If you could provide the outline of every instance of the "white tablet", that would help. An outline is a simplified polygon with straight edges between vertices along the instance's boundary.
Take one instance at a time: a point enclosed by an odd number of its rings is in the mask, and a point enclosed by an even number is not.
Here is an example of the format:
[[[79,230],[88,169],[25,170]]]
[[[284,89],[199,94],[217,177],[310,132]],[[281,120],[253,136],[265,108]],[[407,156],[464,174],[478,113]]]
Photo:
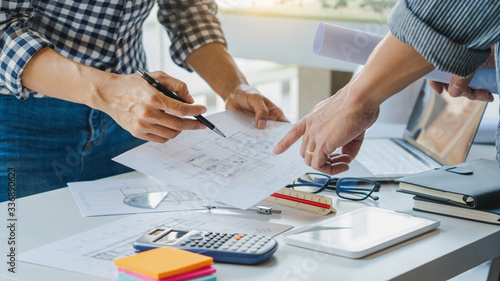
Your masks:
[[[337,255],[353,258],[359,258],[423,233],[429,231],[438,227],[441,222],[437,219],[421,218],[413,215],[385,209],[373,207],[365,207],[304,227],[294,230],[283,235],[284,241],[288,244]]]

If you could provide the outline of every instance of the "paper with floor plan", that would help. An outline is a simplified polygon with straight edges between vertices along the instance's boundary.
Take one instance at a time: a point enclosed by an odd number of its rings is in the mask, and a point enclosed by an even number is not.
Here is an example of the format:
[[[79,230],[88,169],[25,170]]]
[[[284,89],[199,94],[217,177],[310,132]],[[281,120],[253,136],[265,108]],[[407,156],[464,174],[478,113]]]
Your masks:
[[[327,23],[321,23],[318,27],[313,44],[313,50],[315,54],[354,63],[364,65],[374,48],[383,38],[383,36]],[[485,89],[493,93],[498,93],[496,76],[496,72],[494,68],[488,69],[481,69],[477,71],[469,86],[474,89]],[[452,74],[441,71],[435,70],[424,76],[424,78],[445,83],[450,83]]]
[[[246,219],[239,214],[225,215],[206,212],[170,212],[166,213],[143,214],[133,215],[73,236],[19,254],[19,261],[100,277],[109,280],[118,280],[116,267],[113,262],[114,259],[130,255],[135,253],[132,243],[138,238],[155,227],[164,226],[180,229],[192,229],[231,233],[240,233],[262,235],[273,237],[293,227],[289,225],[271,223],[266,220]],[[265,216],[251,212],[251,216]]]
[[[220,136],[208,129],[191,131],[184,131],[174,139],[162,144],[150,142],[133,149],[113,159],[119,163],[183,189],[191,191],[204,198],[209,198],[242,209],[246,209],[288,184],[311,169],[304,162],[299,153],[300,141],[296,142],[290,149],[280,155],[273,154],[272,150],[279,140],[288,132],[292,125],[290,123],[269,121],[265,130],[255,128],[253,118],[230,111],[226,111],[206,117],[225,134],[226,138]]]
[[[207,198],[203,198],[196,194],[188,190],[180,189],[165,182],[151,177],[140,177],[136,178],[116,179],[106,179],[102,180],[68,183],[68,186],[72,193],[84,217],[93,216],[130,214],[152,212],[177,211],[188,210],[205,209],[204,206],[209,205],[221,206],[225,204],[215,202]],[[157,192],[159,191],[168,191],[167,195],[156,208],[152,209],[139,208],[127,205],[123,201],[127,196],[137,194],[149,192]]]
[[[290,123],[269,121],[265,130],[257,129],[254,125],[254,118],[231,111],[226,111],[206,117],[225,134],[226,138],[220,136],[208,129],[204,130],[184,131],[174,139],[162,144],[151,142],[144,144],[114,158],[115,161],[180,188],[194,192],[203,198],[209,198],[242,209],[247,209],[310,170],[299,153],[300,140],[281,155],[275,155],[272,151],[277,142],[288,132],[292,125]]]

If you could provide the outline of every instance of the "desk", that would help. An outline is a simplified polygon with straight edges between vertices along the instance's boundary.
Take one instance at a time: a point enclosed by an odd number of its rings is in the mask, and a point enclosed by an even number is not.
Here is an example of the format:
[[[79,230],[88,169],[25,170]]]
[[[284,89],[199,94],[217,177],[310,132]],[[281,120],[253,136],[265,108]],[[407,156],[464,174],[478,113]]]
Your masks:
[[[279,243],[279,248],[272,258],[265,263],[255,266],[216,264],[218,280],[445,280],[492,259],[496,276],[500,262],[500,227],[498,226],[441,216],[435,216],[441,219],[441,226],[436,230],[368,256],[362,259],[351,259],[316,252],[284,244],[280,234],[276,239]],[[105,224],[116,220],[123,216],[96,217],[83,218],[68,188],[61,189],[16,200],[18,222],[17,241],[19,253]],[[40,280],[40,276],[56,281],[69,280],[81,281],[102,280],[94,277],[21,262],[17,263],[17,274],[7,272],[5,263],[6,258],[3,253],[0,268],[0,279],[7,277],[13,280]],[[365,206],[376,206],[421,215],[425,214],[412,211],[412,196],[396,192],[397,187],[394,183],[382,187],[379,201],[354,202],[339,200],[333,195],[335,206],[340,214]],[[248,214],[254,218],[279,223],[289,224],[299,227],[324,217],[280,206],[284,214],[267,216],[255,214]],[[6,229],[4,225],[0,229],[1,240],[0,251],[5,254],[6,246]],[[7,203],[0,203],[1,222],[6,223]],[[214,210],[221,213],[232,212],[229,210]]]

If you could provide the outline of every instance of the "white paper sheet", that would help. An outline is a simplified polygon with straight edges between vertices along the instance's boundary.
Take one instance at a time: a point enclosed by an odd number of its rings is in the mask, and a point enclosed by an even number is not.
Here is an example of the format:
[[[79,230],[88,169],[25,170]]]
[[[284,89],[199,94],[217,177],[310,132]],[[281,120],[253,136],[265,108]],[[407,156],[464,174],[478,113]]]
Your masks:
[[[318,26],[313,45],[313,50],[315,54],[341,60],[363,65],[365,64],[369,56],[377,44],[381,41],[383,37],[379,35],[326,23],[322,23]],[[474,89],[485,89],[493,93],[498,93],[495,68],[490,69],[479,69],[470,83],[470,87]],[[424,78],[445,83],[449,83],[453,74],[435,70],[425,76]]]
[[[114,158],[115,161],[148,175],[169,183],[180,188],[192,191],[204,198],[209,198],[242,209],[247,209],[310,170],[299,154],[299,141],[281,155],[274,155],[272,151],[276,143],[288,132],[292,125],[289,123],[269,121],[265,130],[255,128],[253,118],[230,111],[225,111],[207,117],[228,137],[224,138],[209,130],[184,131],[178,137],[163,144],[149,142]]]
[[[207,198],[202,198],[198,195],[187,190],[180,189],[165,182],[149,177],[140,177],[142,178],[111,179],[81,182],[75,182],[67,183],[84,217],[93,216],[112,215],[172,211],[204,209],[206,205],[224,206],[224,204],[217,203]],[[168,191],[169,193],[156,208],[152,209],[139,208],[127,205],[122,201],[129,195],[148,192],[155,192],[158,191]]]
[[[255,234],[269,236],[274,236],[291,228],[291,226],[241,218],[239,215],[225,215],[197,212],[150,214],[133,215],[105,225],[29,251],[19,254],[19,260],[25,262],[106,278],[117,281],[117,270],[113,263],[114,259],[134,254],[133,242],[148,231],[159,226],[165,226],[184,229],[195,229],[220,232]]]

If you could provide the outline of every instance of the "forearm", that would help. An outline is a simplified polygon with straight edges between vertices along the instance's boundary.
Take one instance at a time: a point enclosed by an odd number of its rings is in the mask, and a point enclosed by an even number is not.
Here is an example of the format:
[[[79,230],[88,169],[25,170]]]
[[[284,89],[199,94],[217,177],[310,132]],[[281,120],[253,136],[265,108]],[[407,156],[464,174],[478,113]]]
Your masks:
[[[21,76],[21,81],[24,86],[32,90],[54,98],[87,105],[93,107],[97,106],[96,98],[98,95],[98,90],[106,77],[106,73],[97,69],[79,64],[62,56],[50,48],[47,47],[40,50],[27,64]]]
[[[246,79],[239,69],[234,60],[227,51],[224,45],[217,43],[213,43],[211,44],[207,44],[191,53],[186,60],[187,64],[201,76],[211,87],[218,94],[226,101],[230,94],[243,85],[249,85]]]
[[[388,98],[397,93],[435,68],[435,67],[422,56],[413,48],[403,43],[389,33],[374,50],[360,74],[349,83],[351,87],[350,94],[354,102],[359,105],[371,107],[377,107]]]

